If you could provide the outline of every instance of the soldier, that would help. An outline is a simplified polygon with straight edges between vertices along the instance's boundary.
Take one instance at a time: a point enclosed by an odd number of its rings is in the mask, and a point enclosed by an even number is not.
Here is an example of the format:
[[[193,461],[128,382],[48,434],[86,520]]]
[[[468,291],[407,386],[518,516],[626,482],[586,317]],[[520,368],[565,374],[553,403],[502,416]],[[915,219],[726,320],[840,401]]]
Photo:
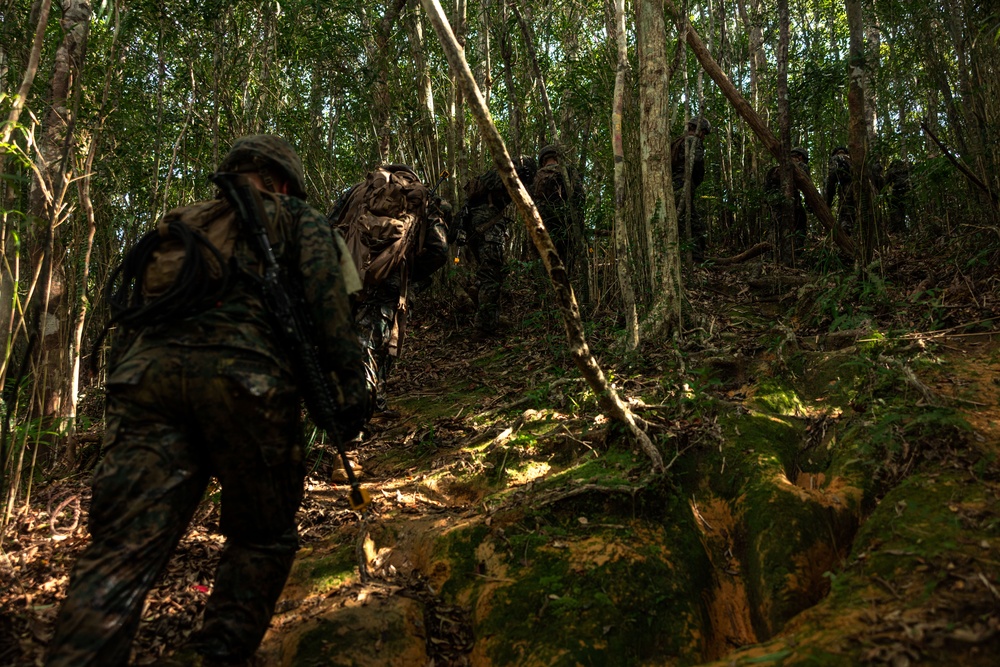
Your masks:
[[[460,246],[467,243],[477,263],[478,305],[476,316],[476,326],[480,335],[494,335],[499,331],[501,293],[506,271],[504,250],[508,235],[508,218],[503,214],[512,200],[496,169],[492,169],[468,182],[465,187],[467,199],[459,217],[457,242]],[[536,168],[533,158],[522,156],[515,167],[522,184],[530,187],[535,176]]]
[[[671,146],[671,169],[679,229],[678,239],[687,240],[692,249],[692,258],[697,262],[703,261],[706,241],[706,231],[705,226],[696,206],[696,190],[704,180],[705,174],[704,138],[711,134],[711,124],[706,118],[693,118],[687,122],[685,135],[675,139]],[[687,215],[688,204],[683,192],[686,179],[686,164],[689,153],[691,157],[692,166],[690,178],[690,216]],[[687,239],[687,226],[684,221],[690,219],[691,238]]]
[[[59,613],[46,662],[49,667],[125,666],[147,593],[163,571],[214,475],[222,485],[221,530],[226,539],[201,627],[184,651],[194,664],[241,664],[253,656],[266,630],[297,551],[296,512],[302,497],[305,474],[299,384],[261,295],[258,263],[245,231],[234,225],[230,278],[206,306],[183,319],[155,318],[155,324],[136,324],[108,372],[105,454],[94,474],[89,526],[92,540],[75,565],[66,599]],[[264,209],[278,239],[273,247],[280,265],[298,287],[315,329],[312,333],[322,365],[335,391],[344,430],[358,428],[367,408],[361,352],[353,325],[342,267],[352,268],[324,216],[306,204],[302,164],[292,147],[280,136],[260,135],[238,139],[218,169],[242,173],[264,194]],[[227,200],[197,203],[170,212],[185,226],[198,211],[219,211],[214,220],[233,213]],[[174,285],[199,279],[180,273]]]
[[[585,200],[582,178],[573,166],[565,164],[565,156],[557,145],[546,145],[539,153],[539,166],[532,185],[532,196],[547,230],[573,284],[574,290],[584,304],[589,300],[587,275],[579,275],[586,266],[586,236],[583,219]],[[569,180],[567,185],[564,171]]]
[[[825,190],[825,200],[828,207],[832,208],[834,200],[839,191],[838,222],[848,236],[853,233],[857,213],[856,196],[851,185],[852,177],[852,164],[847,147],[839,146],[833,150],[830,160]]]
[[[793,204],[794,208],[793,228],[789,230],[782,227],[782,211],[784,200],[781,185],[780,166],[774,166],[767,173],[765,179],[765,197],[771,212],[773,242],[775,246],[776,260],[786,266],[794,266],[796,260],[801,256],[808,230],[808,221],[800,190],[796,186]],[[795,147],[789,152],[794,168],[802,169],[808,176],[809,171],[807,151],[801,147]]]
[[[889,230],[893,233],[901,233],[907,230],[907,213],[911,188],[911,170],[910,165],[902,160],[896,159],[891,162],[886,174],[885,187],[889,190],[887,195],[889,212]]]
[[[374,417],[393,417],[395,412],[389,410],[385,393],[385,385],[395,361],[400,355],[405,335],[408,290],[411,284],[426,280],[447,261],[447,237],[451,214],[451,204],[435,195],[428,198],[429,192],[410,168],[402,165],[388,165],[378,169],[344,196],[329,219],[343,230],[353,253],[357,247],[371,250],[371,256],[365,260],[358,254],[353,258],[366,284],[354,304],[354,312],[365,357],[366,381]],[[401,257],[391,263],[394,267],[382,279],[372,279],[373,272],[368,269],[376,259],[375,249],[385,243],[371,236],[384,234],[386,229],[374,230],[366,225],[364,211],[379,212],[377,218],[383,220],[406,221],[416,227],[406,247],[391,245],[384,252],[401,252]]]

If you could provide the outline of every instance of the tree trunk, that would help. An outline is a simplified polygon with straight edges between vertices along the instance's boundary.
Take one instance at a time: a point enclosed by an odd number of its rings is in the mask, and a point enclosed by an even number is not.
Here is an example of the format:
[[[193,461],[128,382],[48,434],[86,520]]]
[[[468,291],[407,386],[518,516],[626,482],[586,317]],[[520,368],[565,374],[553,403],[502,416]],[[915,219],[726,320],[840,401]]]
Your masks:
[[[423,154],[418,162],[420,170],[425,178],[429,179],[439,172],[441,166],[438,145],[432,84],[429,66],[425,54],[422,14],[420,6],[416,5],[412,13],[407,18],[406,23],[414,64],[419,78],[417,88],[419,106],[418,143]]]
[[[638,0],[636,26],[639,70],[640,124],[640,160],[642,184],[642,210],[648,245],[648,260],[652,269],[652,285],[656,301],[642,326],[642,337],[649,338],[679,332],[681,323],[682,285],[680,277],[680,259],[677,215],[671,178],[668,90],[669,76],[666,54],[666,30],[661,4],[652,0]]]
[[[391,122],[392,108],[389,84],[389,59],[388,48],[393,26],[408,0],[392,0],[380,22],[375,42],[376,50],[369,56],[380,64],[373,92],[374,100],[373,119],[377,132],[379,161],[384,162],[390,162]]]
[[[481,133],[494,158],[494,164],[528,228],[529,233],[542,258],[556,296],[556,300],[564,319],[571,357],[597,397],[600,406],[612,418],[622,423],[628,428],[651,460],[654,472],[663,472],[664,466],[660,452],[640,428],[635,417],[608,382],[589,349],[579,311],[567,273],[555,249],[533,201],[516,174],[513,164],[501,137],[497,131],[460,46],[452,33],[438,0],[421,0],[442,44],[451,69],[463,87],[470,102],[470,108],[477,121]]]
[[[521,155],[525,149],[522,143],[522,115],[520,98],[515,82],[513,62],[513,55],[507,17],[507,0],[501,0],[500,51],[503,64],[504,83],[507,90],[507,107],[510,120],[510,138],[515,154]]]
[[[793,230],[795,186],[790,156],[791,142],[791,125],[787,76],[789,39],[789,19],[788,0],[778,0],[779,44],[777,59],[777,91],[778,119],[780,139],[780,155],[779,160],[781,184],[783,199],[781,210],[780,223],[774,231],[775,245],[775,259],[780,263],[788,263],[789,267],[795,265],[794,248],[794,241],[791,235]],[[790,256],[783,256],[790,251]]]
[[[37,221],[31,251],[32,259],[42,265],[42,290],[32,308],[37,314],[38,353],[34,360],[34,375],[36,379],[36,397],[35,410],[46,417],[59,418],[66,416],[69,409],[70,373],[66,363],[70,346],[69,305],[65,301],[66,276],[63,262],[65,255],[57,230],[67,214],[65,198],[71,181],[73,112],[70,107],[72,91],[80,92],[82,83],[79,79],[86,50],[91,12],[90,4],[78,0],[65,0],[62,9],[63,40],[56,52],[51,83],[51,105],[45,117],[42,141],[38,146],[38,176],[33,183],[29,206],[30,215]]]
[[[635,350],[639,343],[639,332],[635,296],[628,266],[631,255],[627,228],[624,216],[626,203],[625,158],[622,134],[622,122],[626,81],[629,69],[624,10],[624,0],[614,0],[614,35],[616,43],[617,65],[613,97],[611,123],[612,145],[614,160],[614,258],[619,286],[621,290],[626,322],[626,345],[629,350]]]
[[[852,181],[849,187],[853,189],[857,210],[857,228],[859,239],[859,259],[863,267],[871,262],[880,243],[881,232],[875,209],[875,193],[872,186],[872,166],[869,161],[865,95],[865,36],[861,0],[846,0],[846,6],[850,38],[849,47],[849,75],[848,98],[849,122],[849,149],[852,166]]]
[[[534,37],[529,24],[525,19],[517,5],[513,3],[512,8],[521,30],[534,76],[539,87],[542,106],[548,127],[548,142],[556,142],[559,138],[558,131],[547,91],[546,83],[541,71],[534,42]],[[569,179],[565,179],[568,184]]]

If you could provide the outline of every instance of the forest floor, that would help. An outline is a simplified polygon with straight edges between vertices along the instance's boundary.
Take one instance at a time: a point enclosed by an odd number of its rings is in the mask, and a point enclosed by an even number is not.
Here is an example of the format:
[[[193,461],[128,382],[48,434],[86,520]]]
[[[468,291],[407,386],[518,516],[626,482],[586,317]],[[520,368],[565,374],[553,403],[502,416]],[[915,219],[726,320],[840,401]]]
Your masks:
[[[475,337],[464,298],[424,293],[415,298],[406,351],[389,384],[390,406],[400,414],[376,421],[356,454],[374,501],[363,517],[348,508],[343,484],[332,483],[332,450],[321,442],[311,445],[309,486],[298,518],[302,549],[256,662],[260,665],[602,665],[885,664],[990,664],[1000,647],[1000,349],[997,285],[911,257],[899,256],[883,281],[860,282],[847,273],[821,279],[799,271],[772,272],[766,265],[695,270],[687,277],[692,320],[683,342],[631,356],[612,353],[616,322],[600,320],[590,331],[590,344],[606,373],[649,424],[671,468],[660,481],[649,477],[647,460],[603,415],[571,365],[562,328],[534,268],[514,274],[504,329],[490,338]],[[38,487],[0,544],[0,665],[28,666],[39,663],[74,560],[87,541],[88,472],[82,471]],[[198,622],[222,545],[217,502],[210,493],[147,603],[135,648],[134,664],[150,664],[176,650]],[[722,474],[792,432],[805,443],[775,476],[819,509],[834,548],[804,548],[790,557],[802,566],[774,584],[764,571],[775,528],[744,528],[761,485],[725,490],[736,482]],[[812,457],[863,437],[888,432],[883,440],[867,439],[840,464],[834,454],[813,465]],[[781,429],[752,442],[743,421],[758,413]],[[810,372],[819,357],[839,363],[836,378]],[[860,456],[871,460],[860,482],[849,475]],[[861,364],[867,369],[847,393],[845,376]],[[763,392],[786,376],[798,389]],[[717,471],[712,482],[691,482],[707,466]],[[777,494],[763,501],[779,513]],[[644,597],[661,583],[665,592]]]

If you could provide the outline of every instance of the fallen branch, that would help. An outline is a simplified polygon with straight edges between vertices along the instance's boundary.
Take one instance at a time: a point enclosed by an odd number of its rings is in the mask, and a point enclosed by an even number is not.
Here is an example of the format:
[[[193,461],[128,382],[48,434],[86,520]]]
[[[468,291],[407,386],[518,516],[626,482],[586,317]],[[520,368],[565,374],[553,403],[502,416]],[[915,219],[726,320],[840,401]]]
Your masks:
[[[737,255],[729,257],[716,258],[711,260],[714,265],[721,266],[733,265],[747,261],[767,252],[771,248],[771,244],[766,242],[761,242]]]
[[[663,457],[650,439],[641,429],[634,416],[611,385],[589,350],[579,309],[566,269],[553,244],[550,236],[531,197],[517,175],[503,140],[493,123],[489,110],[466,60],[462,49],[454,35],[438,0],[421,0],[422,5],[435,29],[446,57],[480,130],[484,143],[488,146],[499,174],[514,202],[541,257],[548,274],[565,327],[571,357],[597,397],[599,404],[609,417],[624,424],[650,459],[654,472],[664,472]]]

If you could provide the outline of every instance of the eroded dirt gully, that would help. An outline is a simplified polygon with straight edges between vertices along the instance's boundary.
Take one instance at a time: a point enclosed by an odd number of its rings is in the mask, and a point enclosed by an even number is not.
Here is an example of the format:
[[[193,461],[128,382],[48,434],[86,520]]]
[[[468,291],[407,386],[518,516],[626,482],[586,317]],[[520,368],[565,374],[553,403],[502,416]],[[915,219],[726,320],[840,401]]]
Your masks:
[[[456,296],[419,295],[412,315],[408,350],[390,384],[391,405],[400,415],[377,421],[357,454],[375,501],[361,518],[347,508],[344,485],[331,484],[330,451],[315,447],[309,495],[299,516],[303,545],[257,665],[858,665],[995,665],[1000,645],[1000,473],[1000,335],[884,337],[870,324],[848,334],[820,335],[795,315],[776,324],[762,314],[777,301],[741,287],[747,278],[701,272],[690,290],[701,319],[680,350],[664,349],[615,364],[600,360],[646,421],[671,468],[662,478],[648,475],[648,462],[598,411],[593,397],[576,377],[544,291],[521,275],[505,331],[493,339],[473,340],[469,313],[455,312]],[[13,583],[1,599],[0,664],[33,665],[43,649],[69,564],[87,538],[83,526],[70,529],[49,500],[76,494],[85,518],[84,476],[45,488],[4,548],[3,577]],[[218,550],[217,506],[208,498],[165,581],[152,595],[136,645],[136,664],[148,664],[180,646],[204,603]],[[593,349],[608,349],[613,322],[594,328]]]

